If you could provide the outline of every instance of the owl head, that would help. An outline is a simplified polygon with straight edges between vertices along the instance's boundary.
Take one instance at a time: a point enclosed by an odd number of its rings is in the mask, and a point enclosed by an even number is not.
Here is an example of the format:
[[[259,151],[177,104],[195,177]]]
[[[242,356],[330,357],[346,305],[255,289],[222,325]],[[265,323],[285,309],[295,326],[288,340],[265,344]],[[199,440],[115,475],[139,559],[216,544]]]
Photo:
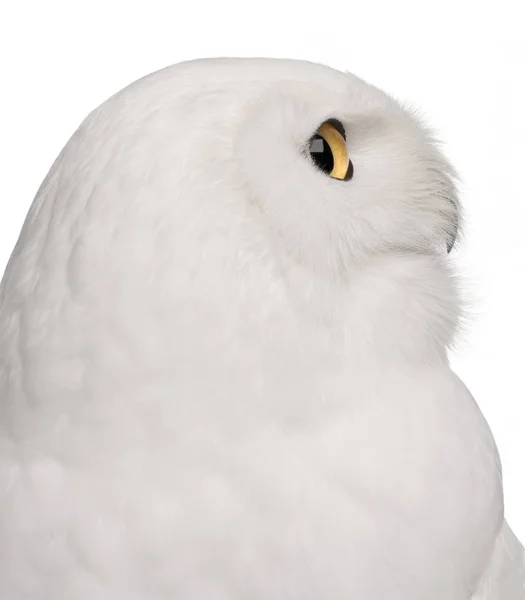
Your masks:
[[[2,291],[14,306],[27,302],[39,324],[43,308],[56,317],[56,331],[68,328],[59,307],[68,306],[75,324],[69,327],[86,335],[94,327],[85,323],[119,323],[141,346],[155,326],[163,343],[177,335],[191,314],[216,316],[208,332],[235,307],[242,322],[265,322],[269,305],[284,306],[299,277],[305,307],[318,294],[316,319],[333,317],[336,311],[371,314],[375,302],[392,340],[406,337],[409,318],[417,330],[428,329],[440,347],[452,338],[457,317],[457,298],[442,257],[454,244],[461,221],[453,171],[427,130],[406,110],[386,94],[353,75],[303,61],[272,59],[203,59],[175,65],[141,79],[116,94],[89,115],[67,143],[38,192],[13,255]],[[405,257],[435,261],[438,269],[412,269],[410,284],[421,299],[406,312],[407,271],[396,267]],[[373,276],[376,283],[357,281],[363,265],[379,263],[388,265]],[[350,300],[336,295],[351,287],[366,291]],[[396,287],[381,287],[386,276],[397,277]]]
[[[8,364],[16,365],[23,354],[26,393],[36,402],[70,404],[72,394],[90,394],[106,406],[105,398],[142,398],[144,382],[168,381],[169,396],[186,393],[185,384],[194,389],[202,371],[218,374],[209,384],[217,395],[216,381],[246,373],[246,396],[262,376],[261,368],[297,374],[297,381],[321,365],[354,364],[375,356],[441,360],[456,331],[458,315],[457,293],[444,258],[456,239],[460,218],[453,171],[424,127],[392,98],[353,75],[308,62],[271,59],[207,59],[182,63],[145,77],[111,97],[84,120],[56,160],[33,202],[0,289],[0,336]]]

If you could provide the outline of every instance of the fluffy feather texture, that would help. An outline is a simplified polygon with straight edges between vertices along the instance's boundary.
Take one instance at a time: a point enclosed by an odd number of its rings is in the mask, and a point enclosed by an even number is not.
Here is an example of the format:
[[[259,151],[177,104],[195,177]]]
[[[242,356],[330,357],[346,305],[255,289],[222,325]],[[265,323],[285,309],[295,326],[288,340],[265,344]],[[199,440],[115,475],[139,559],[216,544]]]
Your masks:
[[[523,600],[523,550],[504,522],[499,458],[491,433],[470,394],[449,368],[446,350],[454,337],[459,311],[457,290],[444,253],[460,221],[453,172],[426,130],[396,102],[356,77],[307,62],[260,59],[214,59],[183,63],[141,79],[104,103],[85,120],[58,157],[32,205],[2,283],[0,303],[0,595],[7,600],[161,600],[346,600]],[[330,116],[344,123],[356,177],[350,182],[335,181],[318,171],[302,151],[318,125]]]

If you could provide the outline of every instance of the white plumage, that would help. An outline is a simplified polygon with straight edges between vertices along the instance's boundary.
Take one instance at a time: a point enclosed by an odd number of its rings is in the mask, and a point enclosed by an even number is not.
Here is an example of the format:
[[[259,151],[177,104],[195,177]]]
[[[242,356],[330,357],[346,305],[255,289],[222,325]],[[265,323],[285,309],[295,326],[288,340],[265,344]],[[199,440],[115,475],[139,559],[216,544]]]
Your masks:
[[[469,392],[449,368],[446,350],[453,340],[459,314],[456,286],[445,255],[460,218],[451,169],[419,122],[384,93],[353,76],[307,62],[263,59],[214,59],[182,63],[139,80],[104,103],[84,121],[53,165],[31,208],[3,280],[0,299],[0,591],[1,600],[463,600],[524,600],[524,551],[504,521],[499,458],[491,433]],[[342,123],[355,176],[349,181],[336,180],[320,170],[308,153],[308,140],[327,118]]]

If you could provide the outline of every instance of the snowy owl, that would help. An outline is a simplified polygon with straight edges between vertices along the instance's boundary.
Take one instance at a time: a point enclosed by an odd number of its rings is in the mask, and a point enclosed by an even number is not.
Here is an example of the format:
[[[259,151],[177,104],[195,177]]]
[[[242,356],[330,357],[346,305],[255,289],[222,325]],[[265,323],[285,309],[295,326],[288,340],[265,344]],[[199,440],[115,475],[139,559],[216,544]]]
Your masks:
[[[308,62],[272,59],[204,59],[179,64],[136,81],[92,112],[69,140],[36,195],[2,281],[0,300],[0,598],[15,600],[524,600],[524,551],[504,519],[500,460],[491,432],[471,395],[451,370],[446,356],[459,318],[458,294],[448,254],[462,225],[454,172],[417,118],[383,92],[352,75]]]

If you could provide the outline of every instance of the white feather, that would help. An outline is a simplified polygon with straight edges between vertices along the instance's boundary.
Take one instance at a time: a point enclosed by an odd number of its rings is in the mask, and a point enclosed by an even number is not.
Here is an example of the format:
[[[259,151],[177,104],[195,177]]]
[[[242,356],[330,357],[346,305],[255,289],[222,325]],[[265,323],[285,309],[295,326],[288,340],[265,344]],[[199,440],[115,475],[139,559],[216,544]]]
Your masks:
[[[94,111],[71,138],[37,194],[5,274],[0,293],[0,595],[7,600],[161,600],[315,600],[357,598],[361,600],[523,600],[523,551],[504,525],[499,457],[492,436],[472,397],[449,368],[446,349],[453,341],[460,313],[455,281],[443,252],[460,219],[453,172],[422,125],[385,94],[353,76],[305,62],[261,59],[214,59],[180,64],[137,81]],[[356,176],[349,182],[335,181],[316,169],[304,154],[305,143],[321,123],[332,116],[344,124]],[[501,535],[513,548],[501,552]]]

